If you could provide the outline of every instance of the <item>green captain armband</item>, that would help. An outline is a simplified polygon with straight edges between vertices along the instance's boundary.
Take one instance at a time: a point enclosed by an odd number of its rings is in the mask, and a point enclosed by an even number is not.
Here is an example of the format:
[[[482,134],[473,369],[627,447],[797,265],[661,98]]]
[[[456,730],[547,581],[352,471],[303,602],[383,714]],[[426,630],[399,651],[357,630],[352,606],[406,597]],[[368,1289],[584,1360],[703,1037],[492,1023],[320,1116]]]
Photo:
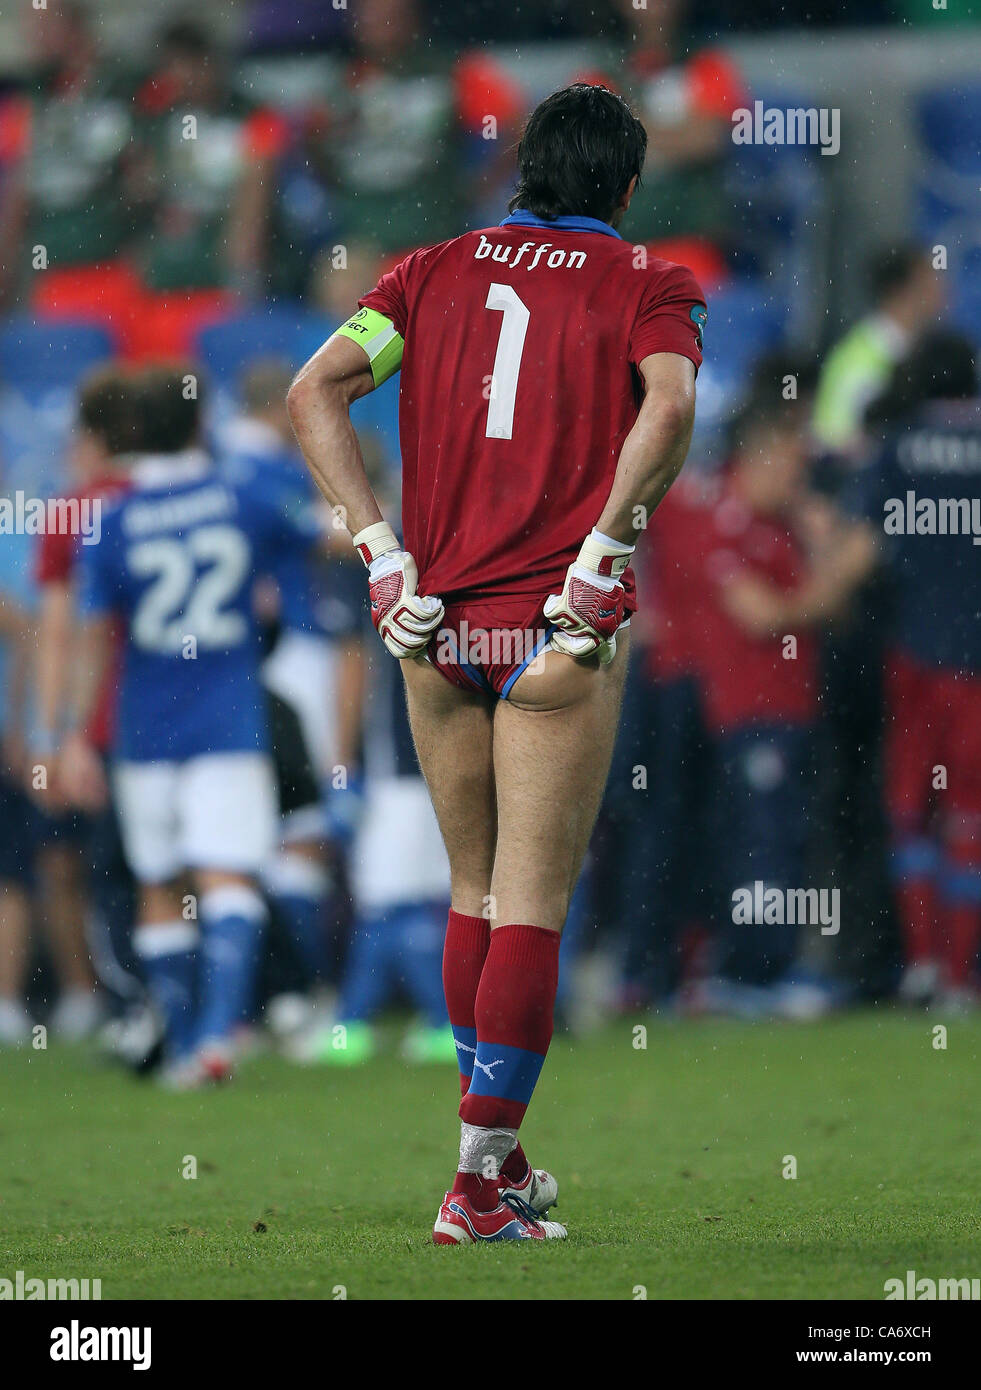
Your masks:
[[[359,344],[368,356],[375,387],[379,386],[400,368],[404,346],[404,340],[390,320],[377,311],[367,307],[363,307],[339,328],[334,336],[345,336]]]

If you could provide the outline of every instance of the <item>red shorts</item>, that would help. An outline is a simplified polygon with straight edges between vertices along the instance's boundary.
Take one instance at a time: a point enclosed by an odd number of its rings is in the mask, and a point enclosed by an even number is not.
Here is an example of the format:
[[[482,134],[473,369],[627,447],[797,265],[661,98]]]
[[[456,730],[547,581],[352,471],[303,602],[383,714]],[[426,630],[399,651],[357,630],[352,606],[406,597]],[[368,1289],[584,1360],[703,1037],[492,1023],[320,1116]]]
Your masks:
[[[554,628],[543,616],[544,599],[524,596],[447,604],[442,625],[431,641],[427,653],[428,659],[445,678],[463,690],[506,698],[520,675],[547,646]]]
[[[446,605],[443,623],[431,641],[426,657],[446,679],[461,689],[506,699],[518,678],[547,647],[555,627],[543,615],[545,597],[520,596],[470,600]],[[626,606],[623,627],[629,622],[636,603],[631,592]]]
[[[899,650],[892,655],[886,683],[887,726],[885,747],[886,803],[893,824],[908,835],[923,832],[935,803],[950,813],[973,816],[981,815],[981,676],[922,665]],[[934,769],[939,766],[946,768],[947,785],[943,791],[934,791]]]

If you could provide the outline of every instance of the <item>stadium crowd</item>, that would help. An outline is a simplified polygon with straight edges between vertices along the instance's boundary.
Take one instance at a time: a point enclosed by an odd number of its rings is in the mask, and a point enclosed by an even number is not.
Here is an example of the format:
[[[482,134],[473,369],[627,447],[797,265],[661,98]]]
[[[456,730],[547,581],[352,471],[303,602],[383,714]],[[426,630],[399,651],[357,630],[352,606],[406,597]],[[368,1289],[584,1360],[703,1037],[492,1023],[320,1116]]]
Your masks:
[[[448,875],[406,724],[397,672],[365,620],[362,569],[305,475],[284,408],[290,375],[388,268],[413,248],[501,220],[512,188],[514,140],[542,82],[599,81],[629,96],[650,131],[650,161],[621,233],[646,253],[689,264],[707,293],[710,416],[681,479],[643,533],[636,562],[641,595],[623,728],[597,836],[564,933],[560,1002],[575,1023],[592,962],[606,963],[602,1007],[812,1017],[864,997],[974,1008],[981,899],[981,584],[970,535],[883,527],[884,507],[911,492],[938,507],[952,485],[973,516],[981,505],[981,423],[973,346],[946,323],[944,280],[927,246],[897,239],[871,259],[863,306],[840,341],[791,342],[779,323],[765,341],[736,323],[739,374],[710,373],[714,300],[762,295],[787,271],[780,231],[759,227],[734,163],[730,113],[753,99],[736,62],[708,36],[736,7],[665,0],[523,5],[511,39],[571,41],[544,78],[471,40],[496,33],[495,6],[474,6],[465,44],[448,7],[364,0],[349,9],[266,0],[246,8],[236,49],[191,18],[169,22],[131,63],[104,52],[86,6],[53,2],[27,14],[36,66],[0,91],[0,501],[24,494],[99,501],[110,519],[135,490],[164,501],[217,477],[255,521],[260,566],[242,576],[258,649],[221,687],[202,661],[175,686],[152,665],[122,692],[118,654],[91,644],[92,616],[123,614],[109,581],[112,525],[92,547],[65,533],[0,526],[0,1043],[25,1039],[35,1018],[74,1039],[100,1028],[140,1063],[192,1024],[187,1000],[196,993],[210,1076],[227,1073],[258,996],[271,1031],[297,1060],[352,1064],[378,1046],[373,1021],[397,998],[419,1014],[403,1044],[413,1060],[454,1060],[439,980]],[[260,717],[266,730],[227,746],[272,746],[276,782],[165,789],[152,769],[202,751],[200,728]],[[356,422],[378,494],[398,517],[397,389],[392,382],[359,404]],[[759,907],[766,893],[814,889],[841,894],[836,911],[800,922]],[[163,850],[132,827],[170,797],[184,798],[188,843]],[[144,922],[173,922],[168,955],[140,950]],[[198,910],[207,962],[197,985],[189,972]],[[393,858],[389,826],[411,824],[415,839]],[[755,23],[791,22],[794,6],[763,6]],[[748,923],[732,906],[747,885],[758,902]],[[857,22],[881,20],[885,5],[853,6]],[[185,897],[170,891],[177,870],[194,869]],[[249,941],[247,968],[222,946]]]

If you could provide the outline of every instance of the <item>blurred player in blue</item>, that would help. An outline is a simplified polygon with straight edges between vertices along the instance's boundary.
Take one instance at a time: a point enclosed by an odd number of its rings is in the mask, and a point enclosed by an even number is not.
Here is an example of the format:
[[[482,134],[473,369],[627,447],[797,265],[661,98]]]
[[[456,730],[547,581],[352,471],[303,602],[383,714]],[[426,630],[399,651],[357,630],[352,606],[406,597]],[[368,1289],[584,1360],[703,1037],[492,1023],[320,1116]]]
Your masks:
[[[82,555],[82,612],[87,615],[78,662],[73,727],[63,748],[62,776],[79,801],[99,799],[101,768],[83,732],[110,655],[110,630],[114,618],[125,632],[111,778],[127,857],[141,890],[134,945],[167,1031],[166,1081],[179,1087],[228,1076],[233,1068],[236,1030],[251,1015],[266,907],[256,882],[276,843],[276,794],[259,668],[258,632],[252,604],[256,576],[275,571],[283,554],[305,550],[316,540],[316,526],[302,496],[293,505],[257,477],[237,485],[225,479],[199,445],[200,391],[193,375],[174,368],[151,368],[138,386],[144,452],[131,467],[131,490],[103,510],[101,541]]]
[[[323,978],[327,965],[325,912],[331,881],[327,860],[327,821],[323,793],[336,758],[335,710],[344,705],[351,675],[351,642],[359,636],[361,593],[358,586],[356,602],[346,602],[335,571],[341,567],[322,548],[293,547],[273,555],[275,570],[263,577],[261,609],[275,635],[261,671],[271,735],[280,813],[280,841],[263,872],[263,883],[309,981]],[[298,502],[312,510],[325,507],[298,452],[284,401],[293,374],[287,365],[270,359],[254,363],[243,376],[240,392],[244,411],[221,434],[223,475],[234,485],[260,489],[281,511],[294,512]]]
[[[413,1005],[420,1016],[404,1038],[403,1054],[410,1062],[456,1064],[457,1054],[442,988],[442,947],[450,892],[449,867],[428,793],[414,749],[398,670],[367,642],[370,621],[363,596],[360,605],[364,636],[365,696],[356,720],[344,722],[337,771],[364,788],[349,858],[349,877],[355,911],[352,936],[334,1024],[315,1031],[300,1054],[307,1060],[339,1065],[355,1065],[369,1059],[377,1049],[374,1021],[397,991]],[[334,803],[345,797],[335,789]]]

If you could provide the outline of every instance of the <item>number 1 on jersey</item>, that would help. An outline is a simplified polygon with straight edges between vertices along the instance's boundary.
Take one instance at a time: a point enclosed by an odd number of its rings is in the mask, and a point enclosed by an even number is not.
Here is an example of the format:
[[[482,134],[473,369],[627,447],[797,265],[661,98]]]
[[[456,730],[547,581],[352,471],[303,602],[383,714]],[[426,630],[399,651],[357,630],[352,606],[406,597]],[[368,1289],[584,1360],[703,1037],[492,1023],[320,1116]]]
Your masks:
[[[511,439],[518,377],[530,314],[528,309],[511,286],[492,282],[489,288],[485,307],[504,314],[493,368],[485,436],[491,438]]]

